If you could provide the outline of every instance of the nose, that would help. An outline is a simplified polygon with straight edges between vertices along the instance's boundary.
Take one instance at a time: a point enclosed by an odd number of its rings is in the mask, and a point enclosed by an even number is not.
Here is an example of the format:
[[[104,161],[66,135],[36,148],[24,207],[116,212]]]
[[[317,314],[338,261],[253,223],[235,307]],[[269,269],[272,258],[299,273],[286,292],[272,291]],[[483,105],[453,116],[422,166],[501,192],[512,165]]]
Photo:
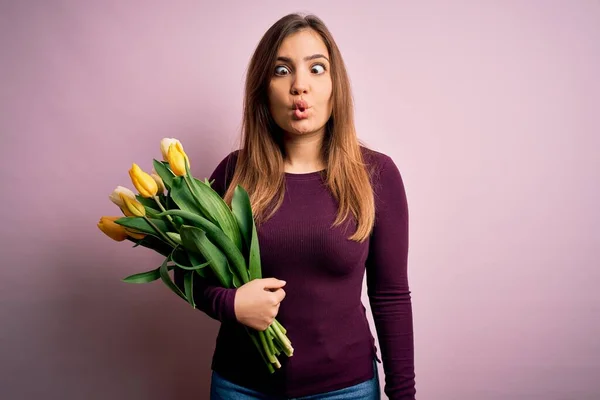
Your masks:
[[[293,82],[291,86],[291,94],[293,95],[297,95],[304,94],[308,93],[308,87],[309,87],[307,78],[303,77],[301,73],[297,73]]]

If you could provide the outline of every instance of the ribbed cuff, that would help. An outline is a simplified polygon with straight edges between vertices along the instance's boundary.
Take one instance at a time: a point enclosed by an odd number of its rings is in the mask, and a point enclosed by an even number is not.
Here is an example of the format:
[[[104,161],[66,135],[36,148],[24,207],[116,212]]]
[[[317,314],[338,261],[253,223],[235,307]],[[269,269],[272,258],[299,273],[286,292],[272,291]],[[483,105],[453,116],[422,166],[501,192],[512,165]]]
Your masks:
[[[237,318],[235,312],[235,299],[237,288],[223,288],[221,313],[219,317],[220,321],[226,323],[233,323],[237,322]]]

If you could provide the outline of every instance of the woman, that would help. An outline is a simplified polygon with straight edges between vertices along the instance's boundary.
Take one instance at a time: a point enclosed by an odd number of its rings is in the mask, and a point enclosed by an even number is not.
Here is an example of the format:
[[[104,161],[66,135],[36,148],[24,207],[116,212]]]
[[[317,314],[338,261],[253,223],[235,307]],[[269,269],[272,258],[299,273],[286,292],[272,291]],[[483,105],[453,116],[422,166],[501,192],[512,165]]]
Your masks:
[[[251,60],[247,76],[242,135],[244,146],[223,159],[212,174],[213,187],[229,204],[235,187],[238,183],[248,190],[256,217],[264,279],[252,281],[235,290],[207,285],[197,288],[197,307],[221,323],[212,365],[211,399],[380,399],[376,348],[361,299],[362,280],[366,270],[369,298],[380,343],[385,374],[385,392],[391,400],[415,398],[411,296],[407,280],[408,225],[407,203],[401,174],[390,157],[360,145],[355,131],[349,81],[339,49],[322,21],[316,17],[290,14],[277,21],[264,35]],[[293,357],[280,357],[283,366],[271,375],[244,330],[244,325],[264,331],[275,316],[287,329],[295,351]]]

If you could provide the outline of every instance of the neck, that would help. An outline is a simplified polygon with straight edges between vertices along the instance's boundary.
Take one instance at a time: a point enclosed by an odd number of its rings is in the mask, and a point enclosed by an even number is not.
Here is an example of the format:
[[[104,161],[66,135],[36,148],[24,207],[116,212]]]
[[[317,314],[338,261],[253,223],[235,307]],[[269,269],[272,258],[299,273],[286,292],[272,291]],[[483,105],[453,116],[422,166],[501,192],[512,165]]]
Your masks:
[[[286,155],[284,159],[284,171],[292,173],[308,173],[322,170],[326,168],[326,163],[324,159],[322,150],[323,140],[323,134],[314,133],[316,134],[307,134],[300,137],[286,135],[284,139],[284,146]]]

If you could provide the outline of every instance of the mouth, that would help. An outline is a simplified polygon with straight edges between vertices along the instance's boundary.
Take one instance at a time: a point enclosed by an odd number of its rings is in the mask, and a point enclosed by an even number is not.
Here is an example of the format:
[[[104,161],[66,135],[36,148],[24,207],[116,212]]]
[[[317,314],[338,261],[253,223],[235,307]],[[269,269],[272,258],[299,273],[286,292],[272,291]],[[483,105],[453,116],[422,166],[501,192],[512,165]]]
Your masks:
[[[304,112],[308,109],[310,108],[307,102],[303,100],[298,100],[294,102],[292,110],[296,111],[297,110],[303,113]]]
[[[300,120],[307,119],[309,116],[309,112],[307,111],[311,108],[303,108],[299,107],[292,110],[293,116],[296,120]]]
[[[292,111],[294,112],[299,111],[297,112],[302,112],[302,113],[312,108],[313,107],[296,107],[292,108]]]

